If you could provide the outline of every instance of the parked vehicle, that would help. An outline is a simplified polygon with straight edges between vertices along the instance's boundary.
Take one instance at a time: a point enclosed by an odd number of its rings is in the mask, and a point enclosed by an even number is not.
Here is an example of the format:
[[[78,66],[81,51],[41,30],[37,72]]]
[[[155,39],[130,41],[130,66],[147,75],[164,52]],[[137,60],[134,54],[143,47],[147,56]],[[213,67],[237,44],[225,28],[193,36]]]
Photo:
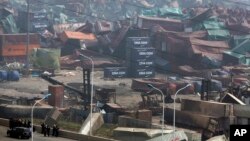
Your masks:
[[[31,132],[29,128],[23,127],[14,127],[13,129],[9,129],[7,132],[7,136],[12,137],[18,138],[21,139],[27,138],[28,140],[31,136]]]

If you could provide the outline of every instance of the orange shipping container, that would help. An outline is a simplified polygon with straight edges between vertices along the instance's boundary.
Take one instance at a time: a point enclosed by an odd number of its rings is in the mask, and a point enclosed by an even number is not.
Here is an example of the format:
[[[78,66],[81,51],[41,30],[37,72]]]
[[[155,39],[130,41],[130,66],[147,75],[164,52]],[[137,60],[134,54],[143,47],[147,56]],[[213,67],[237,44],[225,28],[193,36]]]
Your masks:
[[[27,42],[27,38],[26,34],[3,34],[1,35],[0,36],[0,55],[4,57],[7,56],[26,56]],[[40,48],[40,40],[38,34],[30,34],[29,53],[32,49],[36,48]]]
[[[63,42],[65,42],[70,39],[80,40],[91,41],[97,40],[94,34],[90,33],[73,32],[71,32],[73,31],[64,31],[63,34],[62,32],[60,37]]]

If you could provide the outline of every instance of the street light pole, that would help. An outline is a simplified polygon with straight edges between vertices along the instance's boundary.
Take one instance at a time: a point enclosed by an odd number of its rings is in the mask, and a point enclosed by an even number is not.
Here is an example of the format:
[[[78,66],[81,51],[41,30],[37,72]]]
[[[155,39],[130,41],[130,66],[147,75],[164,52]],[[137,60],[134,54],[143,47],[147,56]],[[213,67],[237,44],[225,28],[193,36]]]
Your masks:
[[[173,120],[173,124],[174,130],[173,128],[174,132],[173,131],[174,134],[174,140],[175,138],[175,105],[176,101],[175,103],[176,97],[176,95],[181,91],[185,89],[190,86],[192,85],[190,84],[188,84],[184,87],[183,87],[176,91],[175,95],[174,96],[174,107]]]
[[[81,54],[79,55],[83,57],[84,57],[91,61],[91,84],[92,82],[91,87],[91,93],[90,108],[90,119],[91,117],[90,122],[90,136],[92,136],[92,121],[93,107],[93,84],[94,86],[93,82],[94,83],[93,79],[94,75],[93,72],[94,74],[94,63],[92,59],[92,58],[89,57],[85,55]]]
[[[29,59],[29,49],[30,39],[30,35],[29,31],[30,33],[29,29],[30,25],[29,26],[30,22],[30,0],[27,0],[27,29],[26,33],[27,31],[26,37],[27,35],[26,39],[27,37],[26,41],[27,39],[26,46],[26,65],[27,69],[26,67],[27,71],[26,69],[27,72],[26,73],[28,74],[30,66],[28,65],[30,65],[29,62],[30,62]]]
[[[163,102],[162,115],[162,141],[163,141],[163,137],[164,123],[164,115],[165,117],[164,113],[165,107],[164,108],[165,102],[165,100],[164,95],[162,91],[151,84],[147,84],[149,87],[154,89],[160,92],[162,96]]]
[[[31,131],[32,141],[33,141],[33,112],[36,105],[37,104],[43,100],[51,95],[52,94],[48,94],[46,95],[41,99],[35,102],[36,103],[32,106],[31,115],[31,123],[32,133]]]

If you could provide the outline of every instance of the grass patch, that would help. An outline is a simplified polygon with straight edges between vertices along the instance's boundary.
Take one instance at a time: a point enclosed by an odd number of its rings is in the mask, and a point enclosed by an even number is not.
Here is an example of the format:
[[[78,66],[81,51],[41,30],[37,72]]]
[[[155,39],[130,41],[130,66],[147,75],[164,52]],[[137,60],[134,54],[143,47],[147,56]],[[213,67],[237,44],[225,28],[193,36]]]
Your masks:
[[[81,128],[82,124],[71,122],[59,120],[58,122],[59,128],[66,130],[74,131],[75,132],[79,132],[80,128]]]
[[[113,130],[118,127],[118,125],[110,124],[104,124],[100,127],[102,128],[100,128],[96,131],[95,136],[98,136],[108,138],[113,138]]]

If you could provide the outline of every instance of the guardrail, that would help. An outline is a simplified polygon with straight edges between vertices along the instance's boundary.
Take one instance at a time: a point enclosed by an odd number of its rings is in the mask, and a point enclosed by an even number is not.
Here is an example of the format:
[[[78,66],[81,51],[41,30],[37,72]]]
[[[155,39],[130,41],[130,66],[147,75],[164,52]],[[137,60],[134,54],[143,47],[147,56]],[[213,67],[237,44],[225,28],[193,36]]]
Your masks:
[[[104,138],[100,137],[92,136],[83,135],[78,133],[64,130],[60,130],[59,133],[59,137],[61,137],[75,140],[84,141],[119,141],[117,140]],[[0,125],[3,126],[9,127],[9,120],[7,119],[0,118]],[[36,132],[41,132],[41,127],[38,125],[34,125],[36,129]]]

